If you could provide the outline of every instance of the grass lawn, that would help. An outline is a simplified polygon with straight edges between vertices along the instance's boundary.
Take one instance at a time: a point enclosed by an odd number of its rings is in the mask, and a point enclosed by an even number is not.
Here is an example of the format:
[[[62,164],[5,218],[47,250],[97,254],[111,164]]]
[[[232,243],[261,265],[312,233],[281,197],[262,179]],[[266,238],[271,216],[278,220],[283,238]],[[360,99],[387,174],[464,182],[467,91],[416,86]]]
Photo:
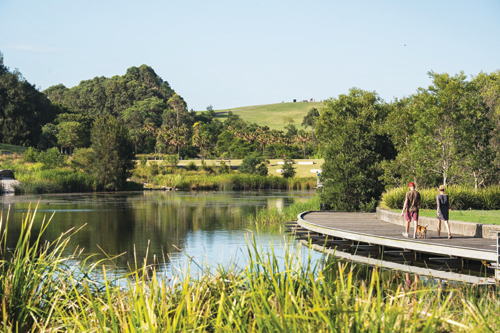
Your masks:
[[[14,153],[19,153],[17,154],[25,153],[23,152],[29,148],[25,147],[13,145],[8,144],[0,143],[0,151],[3,152]]]
[[[320,169],[325,160],[321,159],[305,159],[307,160],[299,159],[294,159],[295,163],[294,168],[296,171],[296,177],[316,177],[315,173],[311,172],[311,169]],[[279,165],[278,162],[283,160],[281,159],[271,159],[269,167],[269,175],[281,175],[276,171],[282,168],[283,165]],[[185,166],[191,162],[194,162],[196,165],[201,166],[201,160],[181,160],[178,165]],[[237,166],[241,165],[242,159],[232,159],[230,165],[233,166]],[[314,161],[314,165],[298,165],[297,163],[301,161]],[[209,165],[216,165],[216,160],[204,160]]]
[[[300,129],[303,118],[311,108],[320,108],[324,104],[320,102],[293,102],[291,103],[281,103],[265,105],[261,105],[242,107],[230,109],[215,110],[220,120],[225,120],[228,111],[231,111],[235,114],[239,115],[243,120],[263,126],[267,125],[272,129],[283,130],[284,128],[283,117],[292,117],[295,122],[295,126]]]
[[[500,210],[489,210],[491,211],[483,210],[464,210],[460,211],[452,210],[450,213],[450,220],[454,220],[470,222],[486,224],[500,225]],[[419,216],[432,217],[436,217],[436,210],[420,210]],[[399,210],[392,210],[398,212],[402,212]]]

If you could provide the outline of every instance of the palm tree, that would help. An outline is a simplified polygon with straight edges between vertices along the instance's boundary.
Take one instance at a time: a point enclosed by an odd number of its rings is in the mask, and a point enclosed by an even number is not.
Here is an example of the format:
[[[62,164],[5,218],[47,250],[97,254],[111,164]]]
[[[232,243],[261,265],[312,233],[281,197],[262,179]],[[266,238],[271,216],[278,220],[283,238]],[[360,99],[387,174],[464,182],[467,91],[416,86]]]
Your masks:
[[[300,130],[297,134],[295,138],[295,141],[298,143],[302,143],[303,147],[303,153],[304,159],[306,159],[305,148],[305,146],[306,142],[310,140],[311,138],[310,134],[304,131],[305,130]]]

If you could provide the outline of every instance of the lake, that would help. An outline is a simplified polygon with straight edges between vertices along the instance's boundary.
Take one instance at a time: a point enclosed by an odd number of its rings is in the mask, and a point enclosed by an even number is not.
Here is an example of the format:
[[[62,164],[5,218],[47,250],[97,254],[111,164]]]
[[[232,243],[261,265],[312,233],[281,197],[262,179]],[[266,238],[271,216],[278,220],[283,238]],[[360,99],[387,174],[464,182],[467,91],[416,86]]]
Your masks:
[[[199,263],[211,265],[234,263],[243,266],[246,259],[247,241],[251,241],[252,234],[256,234],[256,229],[247,220],[248,216],[268,207],[276,207],[280,209],[298,201],[305,201],[314,195],[314,191],[260,191],[178,192],[147,191],[143,192],[63,194],[54,194],[38,196],[2,196],[2,206],[4,218],[10,204],[8,247],[14,247],[18,237],[22,218],[27,212],[31,203],[33,210],[39,200],[34,229],[39,232],[44,214],[47,219],[55,212],[51,223],[44,235],[47,240],[52,241],[71,228],[83,228],[71,238],[67,253],[71,253],[78,247],[84,249],[83,256],[97,254],[91,260],[106,258],[103,252],[110,256],[122,255],[113,260],[116,271],[126,271],[129,265],[134,266],[135,256],[140,264],[148,251],[148,262],[153,262],[154,256],[162,263],[158,269],[169,273],[174,267],[182,267],[188,257]],[[275,226],[262,228],[258,233],[257,240],[265,250],[272,244],[278,256],[285,239],[282,228]]]

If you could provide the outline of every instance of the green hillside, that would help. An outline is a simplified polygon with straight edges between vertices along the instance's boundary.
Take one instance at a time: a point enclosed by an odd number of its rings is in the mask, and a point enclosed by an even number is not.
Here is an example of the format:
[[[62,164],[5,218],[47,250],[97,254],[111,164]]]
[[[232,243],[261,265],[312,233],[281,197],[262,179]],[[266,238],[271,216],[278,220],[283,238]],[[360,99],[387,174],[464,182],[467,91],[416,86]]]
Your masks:
[[[20,154],[25,152],[24,151],[28,149],[28,148],[21,146],[12,145],[8,144],[0,143],[0,150],[1,152],[10,153],[16,153]]]
[[[291,103],[282,103],[263,105],[248,106],[230,109],[216,110],[215,111],[219,118],[222,120],[227,117],[227,113],[230,111],[238,115],[243,119],[251,123],[256,123],[263,126],[266,125],[273,129],[283,130],[284,128],[283,117],[291,117],[295,120],[295,125],[299,128],[303,118],[311,108],[315,108],[319,109],[323,103],[319,102],[299,102]]]

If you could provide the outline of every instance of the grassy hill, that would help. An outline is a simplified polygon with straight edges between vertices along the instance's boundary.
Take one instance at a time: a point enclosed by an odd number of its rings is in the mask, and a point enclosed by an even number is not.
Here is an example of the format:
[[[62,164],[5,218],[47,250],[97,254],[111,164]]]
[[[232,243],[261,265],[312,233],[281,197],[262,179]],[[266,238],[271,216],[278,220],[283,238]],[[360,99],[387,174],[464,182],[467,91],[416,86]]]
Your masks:
[[[24,151],[28,149],[27,147],[12,145],[8,144],[0,143],[0,150],[1,152],[12,153],[16,153],[20,154],[25,152]]]
[[[230,111],[238,115],[243,119],[251,123],[256,123],[263,126],[267,125],[272,129],[284,130],[283,117],[293,117],[295,124],[299,129],[303,119],[303,118],[311,108],[315,108],[319,109],[323,103],[317,102],[297,102],[295,103],[283,103],[263,105],[248,106],[230,109],[216,110],[215,111],[221,121],[227,118],[227,113]]]

